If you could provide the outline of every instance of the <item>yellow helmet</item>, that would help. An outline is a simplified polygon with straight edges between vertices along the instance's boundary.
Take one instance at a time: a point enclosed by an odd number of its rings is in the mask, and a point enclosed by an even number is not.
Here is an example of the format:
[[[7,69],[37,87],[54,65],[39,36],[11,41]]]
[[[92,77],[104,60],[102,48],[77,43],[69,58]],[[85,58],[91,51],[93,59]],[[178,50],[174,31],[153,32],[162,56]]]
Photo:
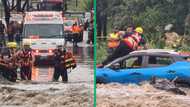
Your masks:
[[[8,42],[7,45],[8,48],[17,48],[17,43],[15,42]]]
[[[138,27],[134,30],[137,32],[141,34],[143,33],[143,28],[142,27]]]

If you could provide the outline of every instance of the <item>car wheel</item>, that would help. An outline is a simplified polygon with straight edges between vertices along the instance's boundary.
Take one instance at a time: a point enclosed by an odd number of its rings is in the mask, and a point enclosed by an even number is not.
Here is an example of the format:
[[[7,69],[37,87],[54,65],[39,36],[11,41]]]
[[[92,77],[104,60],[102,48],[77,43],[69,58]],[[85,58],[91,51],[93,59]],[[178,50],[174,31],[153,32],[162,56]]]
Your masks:
[[[103,84],[107,83],[106,82],[104,78],[100,77],[98,78],[96,78],[96,83]]]

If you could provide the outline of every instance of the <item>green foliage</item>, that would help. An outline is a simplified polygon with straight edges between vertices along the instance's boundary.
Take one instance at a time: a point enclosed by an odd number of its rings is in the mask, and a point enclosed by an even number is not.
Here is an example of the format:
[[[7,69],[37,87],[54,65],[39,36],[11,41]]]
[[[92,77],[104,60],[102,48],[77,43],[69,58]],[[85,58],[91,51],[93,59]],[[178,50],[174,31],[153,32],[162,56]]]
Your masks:
[[[93,0],[70,0],[68,2],[67,0],[68,6],[68,10],[75,11],[90,11]],[[78,5],[75,4],[77,3]],[[75,1],[79,1],[77,2]]]
[[[123,28],[130,24],[132,24],[135,26],[142,26],[144,29],[144,34],[150,48],[164,48],[165,46],[163,38],[164,34],[164,27],[169,24],[173,24],[174,26],[174,31],[181,35],[184,35],[184,32],[190,32],[185,24],[185,20],[188,15],[190,16],[190,0],[97,0],[97,8],[99,13],[101,18],[101,13],[102,14],[106,14],[107,16],[108,21],[107,26],[108,32],[111,32],[115,25],[122,29]],[[184,44],[179,47],[176,48],[176,50],[190,50],[188,43],[189,42],[185,42]],[[97,50],[98,53],[97,56],[100,55],[103,57],[101,53],[103,51],[101,50]],[[103,46],[98,49],[101,49],[105,46]],[[190,24],[190,20],[189,18],[189,22]]]
[[[100,63],[105,59],[106,59],[107,53],[107,47],[106,42],[98,40],[97,43],[97,54],[96,52],[97,56],[97,59],[96,60],[97,64]]]
[[[92,7],[93,2],[92,4],[93,0],[80,0],[80,3],[79,8],[80,8],[84,11],[90,11]]]

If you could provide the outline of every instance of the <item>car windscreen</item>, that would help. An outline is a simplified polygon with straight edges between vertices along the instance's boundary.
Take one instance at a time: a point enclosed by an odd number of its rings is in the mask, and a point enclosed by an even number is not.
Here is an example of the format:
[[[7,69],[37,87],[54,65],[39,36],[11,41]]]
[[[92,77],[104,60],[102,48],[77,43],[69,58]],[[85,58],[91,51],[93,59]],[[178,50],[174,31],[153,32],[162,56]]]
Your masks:
[[[75,22],[72,20],[65,20],[64,22],[64,26],[72,26]]]
[[[60,36],[63,35],[64,31],[63,30],[63,25],[61,24],[25,24],[24,27],[24,33],[23,35],[24,37],[37,36],[40,38],[54,38],[56,35],[56,37],[60,35]]]

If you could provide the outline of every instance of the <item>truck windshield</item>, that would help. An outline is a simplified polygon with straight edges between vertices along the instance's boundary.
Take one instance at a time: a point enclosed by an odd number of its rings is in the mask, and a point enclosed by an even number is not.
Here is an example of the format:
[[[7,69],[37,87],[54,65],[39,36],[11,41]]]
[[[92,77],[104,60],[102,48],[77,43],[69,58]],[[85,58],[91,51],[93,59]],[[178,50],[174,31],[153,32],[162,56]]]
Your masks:
[[[49,38],[62,37],[63,33],[64,33],[63,29],[63,25],[61,24],[28,24],[24,25],[24,30],[23,34],[24,33],[23,35],[24,37],[37,36],[41,38]]]
[[[75,21],[71,20],[65,20],[64,22],[64,26],[74,26],[72,25],[76,22]]]

